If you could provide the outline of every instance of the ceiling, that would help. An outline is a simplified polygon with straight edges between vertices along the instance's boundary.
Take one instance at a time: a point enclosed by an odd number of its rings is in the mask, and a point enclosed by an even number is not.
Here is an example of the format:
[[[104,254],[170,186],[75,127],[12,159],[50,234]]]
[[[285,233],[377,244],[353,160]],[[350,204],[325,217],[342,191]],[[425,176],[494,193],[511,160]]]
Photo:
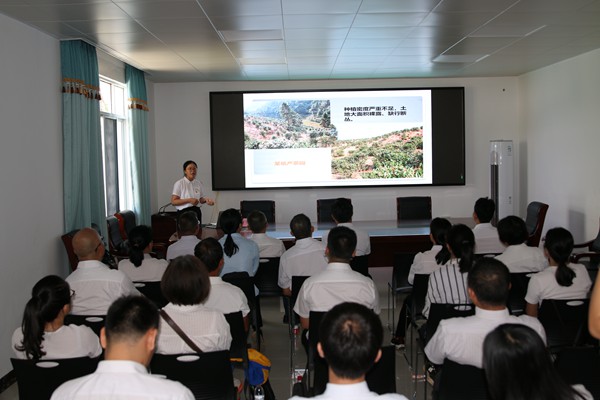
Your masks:
[[[0,12],[60,39],[83,39],[117,58],[145,71],[153,82],[245,80],[273,80],[488,76],[516,76],[595,49],[600,48],[600,0],[136,0],[0,0]]]

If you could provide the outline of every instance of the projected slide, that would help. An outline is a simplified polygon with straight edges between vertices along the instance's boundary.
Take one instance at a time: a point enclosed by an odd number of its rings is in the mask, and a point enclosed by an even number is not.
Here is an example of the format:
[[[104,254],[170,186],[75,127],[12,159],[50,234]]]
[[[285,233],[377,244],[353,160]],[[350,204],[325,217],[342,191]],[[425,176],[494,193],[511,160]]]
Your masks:
[[[287,187],[291,182],[307,186],[344,186],[422,184],[432,184],[431,147],[431,90],[386,90],[381,91],[300,92],[292,93],[247,93],[243,94],[244,114],[245,179],[247,188],[274,187]]]

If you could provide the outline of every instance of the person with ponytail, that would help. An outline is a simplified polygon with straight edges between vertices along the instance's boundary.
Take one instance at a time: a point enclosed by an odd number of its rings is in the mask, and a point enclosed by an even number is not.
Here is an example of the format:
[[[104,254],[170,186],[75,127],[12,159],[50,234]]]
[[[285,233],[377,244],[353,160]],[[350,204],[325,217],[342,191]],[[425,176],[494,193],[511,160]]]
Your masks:
[[[71,325],[64,325],[64,318],[70,312],[72,292],[68,283],[63,279],[55,275],[50,275],[43,278],[34,285],[31,298],[26,305],[21,326],[14,331],[12,338],[12,347],[17,359],[57,359],[83,357],[98,357],[102,351],[99,339],[91,329],[85,326]]]
[[[546,234],[544,245],[544,253],[549,262],[549,267],[533,275],[529,281],[527,293],[525,297],[526,305],[526,314],[537,318],[539,307],[544,299],[557,299],[561,300],[582,299],[588,298],[592,283],[589,275],[584,265],[571,263],[569,261],[573,249],[574,241],[572,234],[565,228],[558,227],[549,230]]]
[[[408,275],[408,281],[412,286],[415,274],[429,275],[430,274],[448,262],[450,258],[450,253],[446,245],[446,235],[452,225],[446,218],[434,218],[430,224],[430,233],[429,238],[433,245],[431,249],[417,254],[415,256]],[[399,349],[405,348],[405,329],[408,322],[406,318],[407,314],[407,308],[412,306],[412,296],[409,294],[405,299],[401,310],[395,333],[390,342]]]
[[[168,265],[167,261],[151,257],[150,253],[153,245],[151,227],[144,225],[140,225],[133,228],[128,235],[129,259],[120,260],[118,268],[133,281],[138,282],[151,282],[160,281]]]
[[[427,294],[423,311],[423,315],[428,317],[431,303],[461,304],[471,303],[467,291],[467,276],[473,264],[474,258],[475,239],[472,230],[465,225],[462,224],[452,225],[447,234],[446,241],[446,246],[450,254],[450,258],[445,264],[430,275]]]
[[[218,241],[222,245],[224,253],[224,266],[220,276],[233,272],[247,272],[252,278],[258,269],[259,261],[259,249],[257,244],[251,240],[244,238],[240,233],[242,226],[242,217],[238,210],[232,208],[223,211],[220,217],[220,224],[225,236]]]

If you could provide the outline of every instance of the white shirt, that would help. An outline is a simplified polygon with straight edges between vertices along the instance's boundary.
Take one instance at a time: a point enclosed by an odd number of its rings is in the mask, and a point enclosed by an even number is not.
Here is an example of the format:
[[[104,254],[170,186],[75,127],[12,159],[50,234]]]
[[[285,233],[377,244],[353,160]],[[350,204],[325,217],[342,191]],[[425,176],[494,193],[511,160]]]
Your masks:
[[[169,303],[163,308],[167,313],[188,337],[204,352],[209,352],[223,350],[229,350],[232,339],[229,326],[222,312],[206,307],[202,304],[187,306],[176,305]],[[196,352],[189,347],[177,333],[161,317],[157,342],[156,352],[162,354],[170,354],[193,353]]]
[[[324,392],[320,395],[312,397],[312,399],[318,399],[325,400],[329,399],[336,400],[346,399],[351,400],[358,400],[368,398],[377,398],[387,400],[407,400],[407,398],[397,393],[388,393],[380,395],[370,391],[365,380],[361,382],[352,384],[336,384],[328,383]],[[294,396],[289,400],[297,400],[304,399],[304,397]]]
[[[370,238],[368,232],[355,228],[352,223],[348,222],[349,223],[338,223],[337,226],[342,226],[347,227],[353,230],[357,234],[356,256],[361,256],[370,254],[371,252]],[[329,233],[329,230],[323,234],[322,239],[323,244],[326,246]]]
[[[118,360],[100,361],[96,371],[89,375],[63,383],[52,395],[51,400],[87,400],[94,399],[127,400],[138,399],[161,400],[194,400],[194,396],[191,391],[179,382],[172,381],[160,376],[149,374],[145,366],[134,361]]]
[[[52,332],[44,332],[42,342],[42,349],[46,354],[40,359],[59,359],[83,357],[96,357],[100,355],[102,351],[98,337],[88,326],[70,325],[64,325]],[[22,328],[20,327],[14,331],[12,338],[12,348],[17,359],[28,359],[24,351],[18,351],[15,346],[21,346],[23,338]]]
[[[271,237],[264,233],[253,233],[250,239],[255,242],[258,246],[259,250],[259,256],[265,258],[273,258],[280,257],[285,251],[285,247],[282,241],[278,239]]]
[[[210,277],[211,288],[209,296],[204,303],[205,307],[217,310],[224,314],[228,314],[234,312],[241,311],[243,316],[246,316],[250,311],[245,294],[241,289],[227,282],[225,282],[219,277],[214,277]]]
[[[291,288],[292,276],[312,276],[325,270],[327,266],[327,260],[324,255],[325,251],[325,247],[323,243],[313,238],[303,238],[296,241],[294,246],[290,248],[281,256],[280,261],[278,284],[282,289]]]
[[[459,261],[455,259],[450,261],[432,273],[431,274],[428,283],[428,289],[424,307],[422,312],[424,316],[428,316],[431,303],[452,304],[466,304],[471,302],[467,292],[467,273],[461,273],[459,267]]]
[[[589,274],[584,265],[571,263],[567,265],[576,272],[571,286],[560,286],[556,280],[555,275],[557,268],[556,266],[550,266],[542,271],[531,276],[529,283],[525,301],[530,304],[536,304],[540,305],[544,299],[570,300],[571,299],[584,299],[589,297],[589,293],[592,283]]]
[[[505,246],[500,241],[496,227],[492,226],[491,223],[479,223],[473,229],[476,245],[475,250],[475,254],[500,253],[504,252]]]
[[[224,265],[220,276],[233,272],[247,272],[252,277],[255,275],[259,265],[259,252],[258,245],[252,241],[243,237],[243,236],[238,233],[234,233],[231,235],[234,242],[238,247],[238,251],[230,257],[224,254]],[[227,235],[226,235],[218,241],[224,247]]]
[[[355,302],[363,305],[371,309],[379,315],[380,310],[378,292],[373,280],[357,272],[352,270],[349,264],[341,263],[329,263],[325,270],[311,277],[307,278],[300,289],[294,310],[297,314],[304,318],[309,318],[310,311],[326,312],[336,305],[345,302]]]
[[[179,180],[175,182],[173,189],[172,194],[178,196],[182,199],[192,198],[199,199],[203,197],[203,187],[201,182],[195,179],[191,181],[184,177]],[[189,207],[192,207],[192,204],[188,203],[184,204],[175,206],[176,210],[182,210]],[[197,207],[201,207],[201,203],[197,203]]]
[[[438,253],[442,250],[442,245],[435,245],[429,250],[416,254],[410,269],[408,277],[408,283],[413,284],[415,274],[424,274],[428,275],[441,267],[437,262],[435,258]]]
[[[527,246],[525,243],[517,245],[511,245],[507,247],[503,253],[495,257],[506,265],[511,273],[538,272],[546,268],[548,264],[543,252],[540,248]]]
[[[95,260],[88,261],[80,261],[76,270],[69,275],[66,280],[75,294],[72,300],[72,307],[71,314],[78,315],[106,315],[108,309],[112,302],[122,296],[129,295],[141,295],[135,288],[131,280],[119,270],[111,270],[107,265]]]
[[[425,348],[425,352],[429,360],[435,364],[442,365],[445,358],[464,365],[471,365],[482,369],[483,343],[488,333],[501,324],[509,323],[522,324],[528,326],[537,332],[545,343],[546,339],[545,331],[538,319],[524,315],[518,317],[510,315],[508,309],[492,311],[476,307],[474,316],[445,319],[441,321],[435,333]]]
[[[167,252],[166,258],[170,261],[179,256],[188,255],[194,255],[194,251],[195,247],[200,241],[195,235],[184,235],[179,238],[176,242],[172,244],[168,247]]]
[[[168,265],[167,260],[153,258],[148,254],[144,254],[144,258],[141,265],[137,267],[128,259],[121,260],[118,265],[118,269],[124,273],[132,282],[151,282],[160,281]]]

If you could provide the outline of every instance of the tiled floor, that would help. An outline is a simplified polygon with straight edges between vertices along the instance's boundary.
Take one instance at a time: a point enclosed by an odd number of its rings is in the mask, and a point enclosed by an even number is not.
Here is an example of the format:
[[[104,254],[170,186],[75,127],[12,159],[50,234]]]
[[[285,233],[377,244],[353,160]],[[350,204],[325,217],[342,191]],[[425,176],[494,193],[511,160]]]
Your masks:
[[[290,397],[292,379],[290,373],[290,342],[287,324],[282,323],[283,314],[279,298],[268,298],[260,300],[263,317],[263,332],[264,340],[261,351],[271,360],[272,364],[270,376],[270,381],[277,399],[282,400]],[[423,399],[423,383],[415,385],[411,378],[411,371],[404,352],[396,351],[396,384],[397,392],[402,394],[409,398]],[[384,344],[388,344],[390,337],[388,326],[387,291],[387,282],[391,274],[391,268],[379,268],[370,270],[379,289],[380,303],[382,308],[380,316],[385,329]],[[15,384],[0,394],[0,400],[18,400],[17,385]],[[296,343],[297,354],[295,365],[299,368],[305,364],[305,356],[301,345],[298,339]],[[410,353],[411,346],[407,346],[407,357]],[[399,299],[398,304],[402,304]]]

